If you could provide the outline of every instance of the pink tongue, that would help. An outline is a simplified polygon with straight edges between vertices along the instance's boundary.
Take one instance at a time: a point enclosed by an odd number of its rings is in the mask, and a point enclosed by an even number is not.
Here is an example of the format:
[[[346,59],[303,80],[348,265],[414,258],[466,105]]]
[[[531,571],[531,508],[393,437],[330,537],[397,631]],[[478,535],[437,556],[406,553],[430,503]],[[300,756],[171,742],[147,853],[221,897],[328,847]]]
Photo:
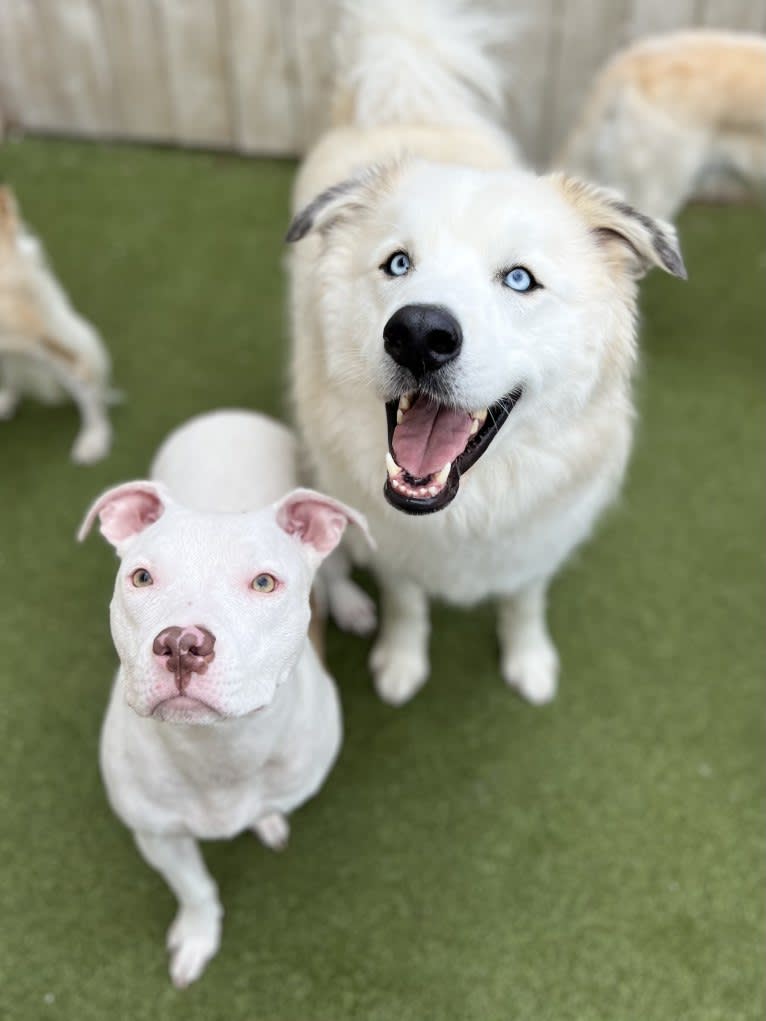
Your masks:
[[[439,471],[449,462],[453,461],[466,448],[472,425],[472,416],[464,411],[453,410],[434,403],[423,396],[419,396],[405,416],[403,422],[395,427],[393,438],[393,452],[396,463],[415,478],[422,478]]]

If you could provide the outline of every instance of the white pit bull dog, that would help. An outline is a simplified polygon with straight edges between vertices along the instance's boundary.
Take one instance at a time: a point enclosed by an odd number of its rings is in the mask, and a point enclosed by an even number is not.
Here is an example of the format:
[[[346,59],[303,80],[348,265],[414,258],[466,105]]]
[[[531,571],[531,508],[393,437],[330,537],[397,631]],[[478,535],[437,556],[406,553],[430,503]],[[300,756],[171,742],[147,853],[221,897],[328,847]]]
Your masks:
[[[331,768],[341,743],[341,715],[335,687],[307,636],[310,617],[309,598],[316,568],[338,543],[349,521],[368,534],[364,519],[339,502],[294,485],[294,440],[286,428],[254,413],[225,411],[194,418],[170,436],[156,457],[150,481],[130,482],[105,492],[89,510],[78,537],[84,539],[96,518],[121,560],[111,606],[111,628],[120,663],[101,737],[101,767],[111,807],[132,832],[143,857],[164,877],[179,901],[179,911],[167,935],[172,982],[181,987],[198,978],[219,947],[222,907],[196,843],[198,839],[227,838],[251,828],[269,848],[284,848],[290,829],[285,815],[316,793]]]

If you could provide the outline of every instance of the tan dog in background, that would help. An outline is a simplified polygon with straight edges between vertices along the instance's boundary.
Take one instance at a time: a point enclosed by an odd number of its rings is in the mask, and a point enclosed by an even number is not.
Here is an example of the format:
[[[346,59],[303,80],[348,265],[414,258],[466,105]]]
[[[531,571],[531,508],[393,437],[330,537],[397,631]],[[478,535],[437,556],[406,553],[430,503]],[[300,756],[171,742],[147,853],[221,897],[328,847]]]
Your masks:
[[[74,461],[85,464],[97,461],[109,453],[111,432],[107,409],[110,362],[103,342],[91,324],[76,312],[47,262],[41,243],[22,224],[14,195],[7,186],[0,189],[0,418],[11,418],[26,393],[48,403],[58,402],[68,395],[77,405],[81,418],[81,428],[71,451]]]
[[[766,184],[766,37],[754,34],[704,30],[693,30],[646,38],[618,53],[597,77],[578,120],[558,158],[557,165],[568,171],[621,190],[629,201],[653,216],[672,218],[689,198],[703,190],[713,196],[737,183],[740,191]]]

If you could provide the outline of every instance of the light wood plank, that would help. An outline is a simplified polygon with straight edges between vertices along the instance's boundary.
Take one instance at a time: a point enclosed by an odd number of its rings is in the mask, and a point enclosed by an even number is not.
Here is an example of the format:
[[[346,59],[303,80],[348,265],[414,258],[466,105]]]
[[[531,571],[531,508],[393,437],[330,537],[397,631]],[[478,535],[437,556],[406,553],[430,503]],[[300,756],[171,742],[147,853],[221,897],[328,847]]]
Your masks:
[[[114,132],[125,136],[152,140],[171,139],[175,134],[170,101],[168,71],[159,19],[152,0],[95,0],[100,13],[106,49],[110,64],[114,95],[115,121],[113,127]]]
[[[501,67],[505,78],[505,121],[525,160],[534,166],[545,166],[549,157],[550,122],[553,96],[553,82],[550,71],[552,58],[557,46],[554,15],[556,0],[518,0],[510,7],[507,0],[484,0],[484,5],[499,19],[498,43],[493,55]]]
[[[710,27],[748,31],[761,32],[766,14],[766,5],[760,0],[702,0],[700,16],[700,24]]]
[[[621,0],[558,0],[558,16],[560,27],[560,46],[549,71],[555,79],[555,97],[552,105],[549,146],[552,153],[557,151],[576,116],[595,75],[611,55],[622,45],[626,30],[626,8]]]
[[[633,40],[649,34],[657,34],[694,25],[697,21],[697,7],[700,0],[632,0],[631,8],[626,18],[626,39]]]
[[[1,0],[2,16],[0,27],[5,35],[4,52],[13,69],[7,80],[13,82],[18,104],[18,122],[22,127],[40,130],[49,130],[59,126],[60,109],[54,97],[51,86],[53,75],[45,43],[44,23],[37,5],[29,0]]]
[[[10,124],[20,123],[24,102],[23,87],[18,75],[16,55],[17,51],[16,41],[10,4],[0,3],[0,139]]]
[[[36,0],[51,72],[49,78],[55,110],[54,115],[56,125],[65,125],[74,132],[94,135],[112,130],[116,114],[113,103],[111,80],[100,20],[94,7],[86,0],[64,3],[59,0]]]
[[[330,120],[330,108],[334,67],[334,47],[333,42],[340,15],[340,5],[338,0],[327,0],[319,4],[313,0],[287,0],[284,5],[285,15],[287,20],[291,67],[294,75],[300,99],[300,118],[299,131],[300,147],[303,152],[326,130]]]
[[[228,97],[227,79],[219,28],[217,4],[204,2],[191,3],[186,0],[157,0],[157,8],[163,29],[176,140],[185,144],[228,147],[234,144],[234,134]]]
[[[269,0],[220,0],[221,24],[228,74],[229,100],[235,145],[245,151],[278,154],[292,154],[300,148],[301,128],[297,79],[290,58],[289,24],[285,17],[285,4],[276,4]]]

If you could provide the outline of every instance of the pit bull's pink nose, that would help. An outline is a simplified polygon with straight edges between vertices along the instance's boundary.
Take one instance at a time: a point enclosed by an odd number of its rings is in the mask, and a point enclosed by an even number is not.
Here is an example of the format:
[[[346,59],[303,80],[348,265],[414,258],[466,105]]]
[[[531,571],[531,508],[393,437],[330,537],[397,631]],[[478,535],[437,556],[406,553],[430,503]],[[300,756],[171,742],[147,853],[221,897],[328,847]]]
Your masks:
[[[183,693],[189,682],[193,673],[205,673],[209,664],[214,658],[215,636],[206,628],[198,626],[184,628],[176,626],[167,627],[157,635],[153,643],[153,653],[166,661],[166,669],[174,674],[179,691]]]

